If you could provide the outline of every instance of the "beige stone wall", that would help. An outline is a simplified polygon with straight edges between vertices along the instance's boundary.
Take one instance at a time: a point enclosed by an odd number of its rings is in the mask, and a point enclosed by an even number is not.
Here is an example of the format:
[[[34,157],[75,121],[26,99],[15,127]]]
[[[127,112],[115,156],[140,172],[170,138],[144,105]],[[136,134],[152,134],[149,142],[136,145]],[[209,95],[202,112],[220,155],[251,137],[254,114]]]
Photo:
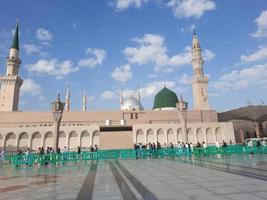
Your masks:
[[[53,123],[51,126],[33,127],[27,127],[19,128],[21,127],[13,128],[0,128],[0,148],[5,147],[9,151],[13,151],[17,149],[17,148],[21,149],[30,148],[33,150],[38,150],[39,147],[53,147],[53,139],[55,131]],[[60,126],[59,142],[59,146],[62,150],[66,146],[70,150],[76,150],[78,145],[79,146],[90,148],[88,147],[95,144],[99,145],[99,129],[99,125],[79,126],[72,124],[72,126]]]
[[[189,141],[193,143],[205,141],[210,144],[214,144],[216,140],[221,143],[224,139],[227,143],[231,139],[234,144],[235,141],[232,123],[217,123],[217,116],[215,111],[189,111],[185,112],[185,116],[187,123],[187,133],[182,131],[180,115],[180,111],[155,111],[127,112],[123,113],[119,111],[101,111],[97,112],[64,112],[60,128],[59,141],[59,147],[62,148],[66,147],[71,150],[76,150],[77,146],[88,147],[95,144],[102,146],[101,139],[100,126],[104,125],[107,119],[111,120],[112,125],[119,125],[122,118],[126,119],[126,125],[133,125],[133,130],[131,137],[132,144],[130,145],[128,137],[125,136],[124,140],[120,143],[117,142],[118,135],[115,134],[110,145],[111,148],[119,148],[128,147],[140,142],[144,144],[151,142],[155,142],[159,141],[163,144],[168,144],[171,142],[176,145],[178,141],[183,142]],[[51,112],[0,112],[0,148],[4,147],[8,150],[15,150],[20,147],[24,149],[28,147],[35,150],[41,147],[53,146],[53,140],[55,129]],[[107,149],[106,137],[103,137],[103,147]],[[133,113],[133,118],[130,117]]]
[[[126,120],[126,124],[153,123],[179,123],[180,121],[179,114],[180,116],[180,111],[176,110],[164,111],[157,111],[153,110],[151,111],[130,112],[112,111],[106,111],[84,112],[63,112],[62,123],[66,125],[73,124],[81,124],[85,125],[92,124],[103,124],[104,126],[106,120],[111,120],[112,124],[116,125],[120,124],[120,120],[124,117]],[[38,127],[45,125],[49,126],[53,121],[52,112],[0,112],[0,127],[22,127],[20,128],[33,126]],[[212,110],[208,110],[198,111],[192,110],[194,111],[186,111],[186,117],[188,122],[217,122],[217,115],[216,111]]]
[[[101,132],[100,137],[100,148],[103,149],[119,149],[132,148],[133,146],[133,139],[132,135],[133,135],[132,131],[123,131],[119,132]]]
[[[155,144],[158,140],[161,144],[165,144],[169,145],[171,141],[175,145],[179,142],[187,142],[183,139],[188,138],[188,142],[192,142],[194,145],[198,142],[202,143],[203,141],[210,145],[214,145],[217,140],[221,145],[224,139],[228,144],[230,140],[235,144],[235,138],[233,128],[233,124],[228,122],[226,123],[211,122],[207,123],[187,123],[187,133],[183,133],[182,130],[181,124],[139,124],[133,126],[133,139],[134,143],[142,143],[155,142]]]
[[[248,138],[252,138],[256,137],[255,128],[255,123],[251,121],[245,120],[231,120],[231,121],[233,124],[235,133],[236,141],[239,143],[243,142],[244,139]],[[261,133],[261,137],[267,137],[267,122],[265,122],[261,125],[263,125],[263,133]]]

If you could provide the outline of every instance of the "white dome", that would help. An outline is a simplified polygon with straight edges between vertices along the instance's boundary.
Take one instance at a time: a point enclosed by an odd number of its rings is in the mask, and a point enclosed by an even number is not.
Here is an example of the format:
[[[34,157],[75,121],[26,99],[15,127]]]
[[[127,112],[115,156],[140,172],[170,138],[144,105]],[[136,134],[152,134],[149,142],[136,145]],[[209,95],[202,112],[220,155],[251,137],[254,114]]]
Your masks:
[[[142,106],[140,101],[134,97],[132,96],[129,97],[124,99],[121,106],[121,110],[124,111],[131,111],[136,110],[138,111],[143,110],[143,106]]]

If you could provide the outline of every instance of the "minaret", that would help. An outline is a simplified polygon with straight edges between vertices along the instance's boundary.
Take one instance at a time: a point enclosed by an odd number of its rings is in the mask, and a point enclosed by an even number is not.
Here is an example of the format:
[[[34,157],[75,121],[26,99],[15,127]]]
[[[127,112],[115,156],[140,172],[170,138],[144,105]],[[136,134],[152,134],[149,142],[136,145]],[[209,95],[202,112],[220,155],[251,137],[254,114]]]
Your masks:
[[[194,29],[192,45],[192,59],[193,73],[192,86],[193,90],[194,108],[196,110],[207,110],[209,109],[208,100],[208,77],[204,75],[203,68],[203,64],[204,62],[202,58],[201,51],[200,43]]]
[[[139,87],[139,85],[137,89],[138,97],[139,102],[141,102],[141,97]]]
[[[123,98],[122,89],[120,89],[120,106],[122,106],[123,102]]]
[[[83,99],[82,103],[83,101],[82,107],[82,111],[86,112],[87,110],[87,98],[85,90],[84,91],[83,95]]]
[[[65,111],[68,112],[70,111],[70,89],[68,84],[66,92],[65,107]]]
[[[23,82],[23,81],[19,76],[19,69],[21,62],[21,61],[19,57],[19,24],[17,20],[16,28],[11,48],[10,47],[9,57],[7,57],[6,62],[6,75],[4,76],[0,76],[0,111],[18,111],[19,98],[20,88]]]

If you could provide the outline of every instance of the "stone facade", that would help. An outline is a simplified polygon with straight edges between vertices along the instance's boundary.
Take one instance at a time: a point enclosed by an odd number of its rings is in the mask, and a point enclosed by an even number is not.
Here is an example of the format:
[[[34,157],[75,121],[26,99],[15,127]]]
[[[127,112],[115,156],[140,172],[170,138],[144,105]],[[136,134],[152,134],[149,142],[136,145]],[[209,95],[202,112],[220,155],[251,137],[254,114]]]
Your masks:
[[[6,60],[7,69],[6,70],[6,75],[0,75],[0,111],[18,111],[19,100],[20,88],[23,82],[23,81],[19,76],[19,69],[21,62],[20,57],[19,59],[18,32],[18,23],[17,25],[13,42],[12,46],[10,50],[9,56]]]
[[[57,123],[55,119],[55,112],[12,112],[18,110],[19,96],[19,91],[23,81],[18,77],[20,61],[19,52],[18,24],[15,35],[7,63],[7,72],[5,76],[0,76],[0,82],[2,86],[0,92],[0,148],[4,148],[8,151],[14,151],[19,148],[24,149],[29,148],[36,151],[39,147],[58,147],[73,150],[79,146],[87,148],[96,144],[102,149],[125,148],[132,148],[134,143],[141,143],[143,144],[160,142],[163,145],[172,143],[176,145],[180,142],[187,142],[195,144],[203,141],[209,144],[222,143],[222,140],[235,142],[233,127],[232,122],[224,123],[218,123],[217,115],[216,111],[209,109],[208,102],[208,93],[207,88],[208,80],[203,71],[203,62],[201,54],[200,44],[196,35],[194,33],[192,50],[193,58],[192,63],[194,72],[193,83],[194,110],[187,110],[187,104],[182,99],[176,102],[172,102],[172,109],[168,109],[168,102],[161,106],[160,110],[152,110],[144,111],[140,99],[140,94],[138,91],[138,98],[131,97],[124,99],[121,94],[121,111],[110,111],[86,112],[86,96],[84,93],[82,112],[72,112],[70,109],[70,93],[69,88],[67,91],[65,109],[61,118],[64,103],[60,102],[60,97],[55,103],[56,108],[62,104],[62,110],[57,110],[58,118]]]
[[[112,111],[86,112],[64,112],[60,125],[59,138],[59,147],[64,149],[65,145],[69,149],[76,149],[77,146],[86,147],[97,144],[101,149],[110,148],[131,148],[134,143],[140,143],[145,144],[149,142],[155,142],[159,141],[162,144],[169,144],[172,142],[175,146],[179,142],[192,142],[193,144],[204,141],[209,144],[214,144],[217,140],[220,144],[224,140],[228,142],[231,140],[234,144],[235,140],[232,123],[217,123],[217,113],[213,110],[205,111],[185,111],[183,119],[181,116],[181,111],[134,111],[130,112]],[[36,151],[41,146],[48,147],[53,146],[53,138],[55,135],[55,125],[53,121],[52,112],[0,112],[0,148],[4,148],[10,151],[20,148],[24,149],[28,147]],[[121,125],[121,118],[124,118],[125,124]],[[106,120],[110,120],[110,125],[106,125]],[[123,127],[131,127],[124,132]],[[186,129],[181,125],[186,123]],[[108,131],[102,131],[105,127]],[[122,136],[120,141],[118,136]]]
[[[203,64],[204,62],[202,58],[201,51],[200,43],[195,33],[194,33],[192,45],[192,60],[193,72],[192,87],[193,91],[194,107],[195,110],[207,110],[209,109],[208,100],[208,77],[204,75],[203,68]]]

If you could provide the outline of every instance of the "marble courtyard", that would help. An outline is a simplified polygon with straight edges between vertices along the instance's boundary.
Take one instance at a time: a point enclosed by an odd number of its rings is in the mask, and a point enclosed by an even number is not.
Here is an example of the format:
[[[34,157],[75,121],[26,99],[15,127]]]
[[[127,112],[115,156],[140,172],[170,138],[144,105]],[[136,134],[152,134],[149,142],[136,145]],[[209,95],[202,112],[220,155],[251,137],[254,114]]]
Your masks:
[[[99,199],[103,200],[132,199],[158,199],[169,200],[173,199],[194,200],[237,200],[241,199],[265,200],[267,195],[267,157],[264,153],[258,155],[228,156],[220,157],[188,159],[184,158],[176,159],[121,160],[117,161],[90,161],[86,163],[82,162],[76,164],[71,162],[64,165],[43,167],[39,168],[32,167],[28,168],[22,167],[13,169],[8,166],[0,166],[0,200],[10,199],[14,200],[39,199],[44,199],[48,200],[57,199],[68,200],[75,199],[79,200],[84,199]]]

